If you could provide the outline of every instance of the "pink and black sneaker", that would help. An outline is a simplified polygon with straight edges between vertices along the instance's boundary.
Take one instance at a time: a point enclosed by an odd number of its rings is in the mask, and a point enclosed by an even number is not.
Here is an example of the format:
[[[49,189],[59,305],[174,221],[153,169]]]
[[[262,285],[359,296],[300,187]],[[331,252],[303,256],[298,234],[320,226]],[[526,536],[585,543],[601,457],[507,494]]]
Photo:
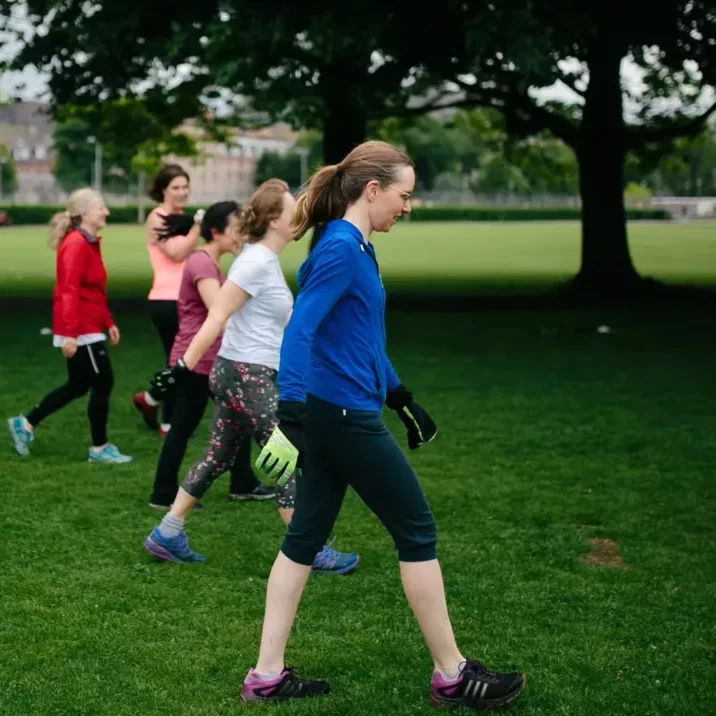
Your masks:
[[[134,406],[140,414],[147,427],[153,430],[158,430],[160,426],[157,419],[158,407],[149,404],[146,399],[144,391],[142,391],[133,395],[133,402]]]
[[[460,676],[454,681],[447,681],[439,672],[434,672],[431,683],[431,696],[433,704],[442,708],[459,708],[486,709],[506,707],[517,697],[524,687],[526,679],[525,675],[519,672],[501,673],[489,669],[477,661],[465,661]]]
[[[327,681],[312,681],[299,678],[293,669],[287,668],[277,677],[270,680],[263,679],[254,669],[250,669],[244,681],[240,700],[245,703],[252,702],[273,702],[327,695],[331,689]]]

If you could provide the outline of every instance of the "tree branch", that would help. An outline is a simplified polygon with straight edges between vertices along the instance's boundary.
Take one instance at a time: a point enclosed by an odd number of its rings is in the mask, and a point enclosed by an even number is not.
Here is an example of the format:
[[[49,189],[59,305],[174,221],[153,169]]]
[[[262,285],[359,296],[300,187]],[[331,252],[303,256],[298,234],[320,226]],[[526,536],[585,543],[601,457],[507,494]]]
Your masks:
[[[549,131],[575,150],[578,143],[578,127],[567,118],[536,104],[532,99],[524,95],[521,99],[525,105],[529,105],[528,111],[531,113],[536,124],[541,125],[541,128]]]
[[[576,86],[574,78],[569,76],[562,76],[558,79],[576,94],[581,97],[586,99],[586,92],[579,89]]]
[[[515,130],[524,134],[533,134],[543,130],[547,130],[575,149],[578,141],[578,128],[567,118],[537,104],[528,94],[524,79],[513,71],[501,71],[501,82],[504,87],[501,89],[493,87],[480,89],[456,78],[455,83],[464,88],[470,98],[474,98],[473,106],[487,106],[499,108]]]
[[[628,150],[637,150],[648,144],[681,137],[693,136],[699,133],[710,116],[716,112],[716,101],[705,111],[696,117],[686,120],[674,120],[660,126],[627,126],[626,131],[626,144]]]
[[[467,108],[476,106],[474,102],[463,98],[451,102],[447,102],[443,104],[438,104],[436,99],[428,103],[414,107],[409,107],[406,105],[402,107],[385,107],[377,110],[371,113],[371,119],[383,119],[389,117],[397,117],[404,118],[421,116],[430,112],[444,109],[461,108]],[[443,95],[438,99],[443,99],[447,95]]]

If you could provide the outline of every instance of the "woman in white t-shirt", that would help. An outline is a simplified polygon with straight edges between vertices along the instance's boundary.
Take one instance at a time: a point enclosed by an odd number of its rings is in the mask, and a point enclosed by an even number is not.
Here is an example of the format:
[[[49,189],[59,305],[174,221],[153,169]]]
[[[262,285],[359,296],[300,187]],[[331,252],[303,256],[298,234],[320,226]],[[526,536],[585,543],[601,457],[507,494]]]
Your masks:
[[[219,351],[210,376],[210,388],[216,404],[211,436],[204,456],[186,475],[170,511],[144,542],[145,548],[156,557],[169,561],[190,562],[204,561],[204,557],[189,550],[184,525],[189,511],[215,480],[231,466],[243,440],[253,437],[260,446],[266,443],[277,423],[278,394],[275,385],[284,330],[293,307],[293,296],[286,282],[278,257],[292,239],[290,224],[296,202],[285,182],[274,178],[262,184],[240,212],[239,229],[249,239],[231,267],[226,280],[211,307],[204,323],[177,364],[158,376],[158,383],[168,385],[184,371],[193,370],[218,336],[224,331]],[[314,571],[344,575],[354,570],[360,560],[357,554],[338,552],[327,546],[315,557]],[[295,502],[296,480],[292,475],[286,484],[277,488],[277,502],[284,524],[289,525]]]

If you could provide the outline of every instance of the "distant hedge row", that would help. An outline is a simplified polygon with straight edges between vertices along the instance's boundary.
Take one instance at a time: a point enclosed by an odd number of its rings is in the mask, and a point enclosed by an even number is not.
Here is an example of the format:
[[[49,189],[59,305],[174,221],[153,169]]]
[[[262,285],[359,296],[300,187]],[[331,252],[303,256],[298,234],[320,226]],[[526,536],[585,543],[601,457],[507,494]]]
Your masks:
[[[503,207],[449,206],[436,206],[426,207],[420,206],[412,209],[410,219],[414,221],[540,221],[579,220],[581,216],[581,209],[576,207]],[[665,220],[670,218],[669,213],[662,209],[627,209],[626,213],[629,220]]]
[[[453,206],[414,207],[410,217],[410,221],[540,221],[579,220],[581,213],[580,209],[575,207],[541,208]],[[9,206],[0,206],[0,210],[8,213],[13,225],[47,224],[54,213],[65,210],[63,206],[39,205],[35,206],[17,205]],[[109,223],[136,223],[138,214],[137,207],[132,205],[110,207]],[[669,212],[661,209],[627,209],[628,220],[665,220],[670,218]],[[187,207],[187,212],[194,212],[197,207]]]
[[[66,207],[57,205],[0,205],[0,212],[7,212],[12,225],[30,225],[47,224],[55,213],[64,211]],[[138,211],[136,204],[126,206],[109,206],[110,214],[109,221],[113,223],[137,223]]]

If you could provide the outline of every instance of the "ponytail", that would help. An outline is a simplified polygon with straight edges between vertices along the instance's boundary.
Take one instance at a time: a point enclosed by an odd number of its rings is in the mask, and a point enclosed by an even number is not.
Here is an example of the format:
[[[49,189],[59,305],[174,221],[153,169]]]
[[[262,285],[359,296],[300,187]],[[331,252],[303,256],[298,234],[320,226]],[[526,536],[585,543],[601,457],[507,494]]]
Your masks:
[[[68,211],[65,211],[54,214],[50,222],[50,238],[49,243],[50,247],[53,251],[57,250],[60,244],[67,234],[77,225],[73,220]]]
[[[239,230],[241,235],[249,236],[256,222],[257,216],[250,202],[240,208],[238,213],[239,221]]]
[[[333,219],[342,217],[347,209],[349,202],[343,191],[343,172],[340,164],[322,167],[311,179],[306,189],[298,198],[295,212],[291,224],[294,240],[299,239],[310,229],[318,224],[325,223]]]
[[[52,250],[57,250],[62,241],[70,231],[78,227],[84,214],[91,210],[92,204],[97,200],[102,200],[101,195],[95,190],[91,188],[82,188],[73,192],[69,197],[66,211],[55,213],[50,222],[50,239],[49,243]]]
[[[261,184],[242,207],[239,212],[239,230],[242,235],[247,237],[248,243],[253,243],[264,238],[271,222],[280,217],[283,211],[284,195],[289,192],[289,186],[285,181],[274,178],[266,181]]]
[[[316,172],[311,178],[304,192],[298,197],[296,209],[291,226],[294,239],[299,239],[311,228],[315,228],[309,252],[321,238],[324,225],[332,220],[342,218],[350,205],[359,200],[368,182],[377,180],[382,188],[386,188],[394,181],[398,170],[402,167],[414,165],[411,160],[402,150],[380,141],[368,141],[355,147],[339,164],[325,166]]]

